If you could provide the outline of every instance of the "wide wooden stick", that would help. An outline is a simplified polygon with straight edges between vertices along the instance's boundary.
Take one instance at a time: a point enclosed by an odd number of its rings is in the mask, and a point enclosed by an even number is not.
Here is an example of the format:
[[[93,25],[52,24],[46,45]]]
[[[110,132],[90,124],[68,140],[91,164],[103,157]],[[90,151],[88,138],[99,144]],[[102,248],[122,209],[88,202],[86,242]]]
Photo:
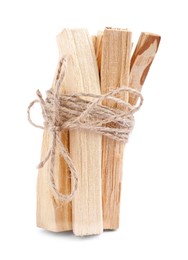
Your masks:
[[[66,203],[62,204],[53,197],[50,187],[49,182],[49,168],[50,166],[48,161],[43,168],[39,169],[37,187],[37,226],[45,229],[51,231],[58,232],[63,231],[67,231],[72,229],[72,220],[71,203]],[[55,157],[55,164],[54,175],[57,187],[60,192],[64,194],[69,194],[71,190],[70,176],[68,168],[60,154],[58,143],[57,145]],[[45,158],[51,144],[49,133],[45,130],[44,132],[42,146],[41,159]],[[69,147],[69,137],[67,131],[61,134],[61,139],[63,143],[68,150]],[[63,89],[59,90],[63,92]]]
[[[127,31],[128,30],[112,29],[109,28],[104,30],[102,42],[102,46],[101,69],[100,73],[101,77],[101,90],[103,94],[113,89],[118,88],[122,85],[128,85],[129,83],[130,56],[131,50],[131,32]],[[110,139],[106,137],[103,137],[102,150],[102,187],[103,209],[103,223],[104,229],[116,229],[119,225],[119,214],[120,200],[121,182],[122,174],[123,152],[124,146],[123,144]],[[116,105],[112,102],[107,100],[106,104],[111,107]],[[128,102],[128,95],[121,95],[121,98]]]
[[[101,233],[103,229],[102,216],[102,203],[101,180],[101,153],[102,149],[101,144],[101,136],[96,134],[78,130],[70,131],[70,154],[73,161],[78,172],[78,190],[72,204],[73,230],[74,234],[81,236]],[[57,40],[62,52],[67,58],[67,69],[64,81],[64,90],[70,93],[82,92],[89,93],[100,94],[100,88],[98,70],[93,46],[90,35],[88,34],[86,30],[71,30],[65,29],[62,33],[58,35]]]

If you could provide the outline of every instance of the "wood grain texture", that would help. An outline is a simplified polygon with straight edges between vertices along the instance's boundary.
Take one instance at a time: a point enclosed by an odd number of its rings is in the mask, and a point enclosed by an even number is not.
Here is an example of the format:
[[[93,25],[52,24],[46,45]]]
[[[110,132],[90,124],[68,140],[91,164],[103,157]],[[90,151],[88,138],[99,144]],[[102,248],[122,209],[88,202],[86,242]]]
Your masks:
[[[91,38],[93,45],[95,53],[96,53],[96,48],[97,36],[96,35],[92,35]]]
[[[101,65],[101,60],[102,54],[101,56],[102,48],[102,43],[103,35],[103,31],[99,31],[96,38],[95,49],[96,56],[98,68],[99,69],[99,73],[100,75]]]
[[[72,229],[72,220],[71,203],[66,203],[62,204],[53,197],[50,187],[49,182],[49,160],[43,168],[39,169],[37,185],[37,226],[45,229],[50,231],[59,232],[64,231],[68,231]],[[61,157],[58,144],[57,145],[55,158],[55,162],[54,175],[56,184],[59,191],[64,194],[69,194],[71,190],[71,187],[69,171],[62,157]],[[42,145],[41,160],[45,158],[49,149],[51,142],[49,134],[46,129],[44,132]],[[61,133],[61,139],[63,143],[68,150],[69,147],[69,139],[68,132]],[[62,87],[60,91],[63,91]]]
[[[152,63],[158,48],[160,40],[160,36],[155,34],[149,33],[142,33],[139,39],[136,47],[131,59],[130,71],[129,84],[130,87],[135,89],[141,90],[145,80],[150,67]],[[114,182],[107,184],[105,184],[103,179],[103,205],[104,229],[114,229],[118,228],[119,224],[119,220],[120,208],[117,202],[120,198],[121,194],[121,186],[116,185],[116,189],[113,188],[115,187]],[[111,210],[108,215],[108,210],[105,210],[105,206],[106,194],[108,194],[113,190],[112,194],[113,194],[112,198],[117,198],[112,201]],[[100,45],[96,45],[96,57],[98,54],[98,60],[101,60],[102,50],[102,42]],[[134,105],[136,102],[136,97],[129,95],[129,102]],[[131,43],[131,50],[133,46],[133,43]],[[104,177],[104,168],[102,174]],[[114,165],[118,163],[117,161]],[[101,38],[98,39],[101,41]],[[107,212],[105,215],[105,211]],[[110,179],[113,180],[113,178]],[[120,180],[121,182],[121,177]]]
[[[122,85],[128,85],[129,83],[130,56],[131,50],[131,32],[125,30],[108,28],[104,30],[102,42],[101,68],[100,72],[101,78],[101,90],[103,94],[113,89],[119,88]],[[119,219],[120,199],[121,185],[122,173],[123,155],[124,145],[120,143],[110,139],[106,137],[103,137],[102,148],[102,188],[103,210],[103,223],[104,229],[117,229],[119,226]],[[119,97],[123,99],[128,102],[128,95],[125,93]],[[104,103],[111,107],[115,106],[114,102],[108,101]]]
[[[70,154],[73,161],[78,172],[78,190],[72,204],[73,231],[75,235],[83,236],[86,235],[99,234],[103,231],[102,214],[102,203],[101,180],[101,153],[102,149],[101,145],[101,136],[96,134],[78,130],[74,130],[69,132],[70,138]],[[63,86],[66,92],[73,93],[80,92],[100,94],[100,87],[98,71],[94,50],[90,35],[88,34],[86,30],[71,30],[65,29],[57,38],[58,44],[61,48],[63,54],[66,55],[68,64]]]
[[[150,33],[148,33],[143,32],[140,36],[137,44],[131,59],[130,72],[130,87],[138,90],[141,91],[143,85],[150,68],[158,49],[161,37],[158,35]],[[129,103],[134,105],[135,104],[137,100],[135,96],[131,95],[130,95],[129,99]]]
[[[73,230],[76,235],[83,235],[98,234],[102,232],[102,216],[101,195],[103,203],[103,213],[104,229],[117,229],[119,226],[119,219],[123,152],[124,146],[103,136],[102,161],[102,195],[100,187],[101,183],[100,178],[100,162],[99,158],[101,155],[100,144],[101,138],[91,134],[75,131],[71,131],[69,140],[69,132],[67,131],[62,133],[62,141],[67,149],[71,151],[71,156],[79,171],[79,182],[80,181],[78,193],[73,203],[73,213],[71,203],[60,204],[52,195],[48,181],[49,163],[39,170],[37,186],[37,226],[55,232],[66,231],[72,229],[72,214],[73,216]],[[97,36],[92,36],[93,46],[89,34],[84,30],[64,30],[57,38],[60,56],[67,54],[69,64],[68,73],[61,89],[64,93],[69,92],[78,92],[83,91],[100,94],[99,83],[96,65],[96,59],[101,76],[101,89],[103,94],[122,85],[128,85],[133,88],[141,91],[143,85],[158,48],[161,36],[149,33],[142,33],[136,47],[131,59],[130,70],[130,76],[129,71],[130,54],[132,46],[131,42],[131,33],[125,30],[107,28],[104,32],[99,32]],[[55,178],[57,186],[60,192],[66,194],[70,193],[71,187],[70,176],[68,168],[63,159],[59,154],[59,147],[57,146],[55,165]],[[42,146],[41,159],[45,157],[50,144],[50,137],[47,131],[44,131],[43,141]],[[134,105],[137,100],[133,95],[124,95],[124,99]],[[106,104],[113,107],[113,102],[108,101]],[[94,55],[94,49],[95,48],[96,58]],[[84,147],[84,149],[79,149],[79,147]]]

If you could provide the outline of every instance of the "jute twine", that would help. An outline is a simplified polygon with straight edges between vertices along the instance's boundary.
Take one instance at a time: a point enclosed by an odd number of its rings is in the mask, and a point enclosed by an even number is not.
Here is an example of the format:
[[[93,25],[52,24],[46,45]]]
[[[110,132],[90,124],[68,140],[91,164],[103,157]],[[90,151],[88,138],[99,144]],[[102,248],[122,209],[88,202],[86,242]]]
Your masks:
[[[124,86],[111,91],[106,94],[99,95],[87,93],[65,94],[59,93],[60,88],[64,79],[66,70],[66,59],[62,58],[59,63],[59,66],[54,88],[47,91],[47,96],[45,101],[38,89],[36,93],[39,98],[31,102],[28,108],[28,119],[31,124],[37,128],[46,129],[49,131],[51,138],[51,142],[48,153],[38,166],[38,168],[42,168],[49,159],[50,161],[50,168],[49,172],[50,182],[50,186],[55,197],[61,202],[66,202],[70,201],[74,198],[78,185],[78,175],[69,153],[62,142],[60,133],[66,130],[80,130],[91,131],[102,135],[120,142],[126,143],[134,125],[134,113],[139,110],[143,102],[143,98],[140,92],[131,88]],[[72,185],[72,190],[70,194],[66,195],[63,194],[58,191],[55,181],[54,176],[55,156],[57,143],[59,145],[61,154],[69,167]],[[31,120],[30,111],[35,103],[40,103],[44,120],[44,126],[37,125]],[[127,92],[138,98],[139,102],[133,106],[117,97],[121,92]],[[118,105],[114,108],[111,108],[102,104],[102,102],[108,100],[112,101]]]

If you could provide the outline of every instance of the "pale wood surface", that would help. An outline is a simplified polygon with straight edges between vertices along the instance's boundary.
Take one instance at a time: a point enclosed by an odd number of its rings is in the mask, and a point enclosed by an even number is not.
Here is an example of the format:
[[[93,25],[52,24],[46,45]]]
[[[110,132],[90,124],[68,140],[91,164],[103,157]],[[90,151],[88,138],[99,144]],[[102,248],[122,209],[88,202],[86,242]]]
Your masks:
[[[94,48],[95,54],[96,52],[96,48],[97,36],[96,35],[92,35],[91,38]]]
[[[159,35],[148,33],[143,32],[140,36],[138,42],[131,59],[130,72],[130,80],[129,87],[139,90],[140,92],[144,83],[149,70],[155,56],[157,52],[161,37]],[[129,103],[133,104],[134,105],[136,103],[137,99],[132,95],[130,95],[129,99]]]
[[[102,43],[103,35],[103,31],[98,31],[95,44],[95,50],[97,62],[98,67],[99,71],[99,75],[100,74],[101,66],[101,60],[102,54],[101,56],[102,48]]]
[[[96,134],[78,130],[70,131],[70,153],[73,161],[78,172],[78,191],[72,203],[73,231],[76,235],[82,236],[85,235],[99,234],[103,231],[102,214],[102,205],[101,182],[101,153],[102,149],[101,144],[101,136]],[[71,30],[65,29],[57,38],[58,43],[64,55],[66,55],[68,64],[64,82],[64,90],[70,93],[81,92],[100,94],[100,88],[97,64],[93,46],[90,35],[88,34],[86,30]]]
[[[126,30],[114,29],[108,29],[110,28],[104,30],[102,42],[101,68],[100,72],[101,78],[101,90],[103,94],[122,85],[128,85],[129,83],[130,56],[131,50],[131,32]],[[117,229],[119,225],[120,192],[121,190],[122,168],[123,158],[123,153],[124,145],[120,143],[110,139],[106,137],[103,137],[102,150],[102,188],[103,210],[103,223],[104,229]],[[109,101],[104,103],[108,104],[107,105],[112,107],[116,105]],[[128,95],[124,95],[120,97],[128,102]]]
[[[139,39],[138,43],[132,56],[131,63],[130,67],[131,67],[129,82],[129,86],[136,89],[141,90],[148,72],[153,60],[155,55],[157,51],[160,40],[160,36],[155,34],[147,33],[142,33]],[[120,201],[121,190],[120,185],[116,185],[117,189],[114,189],[115,185],[114,186],[112,181],[110,187],[103,179],[103,205],[104,229],[117,229],[119,225],[119,212],[120,208],[118,203],[116,203]],[[102,32],[100,32],[99,39],[100,45],[96,45],[96,55],[99,61],[101,60],[102,44],[102,37],[101,39]],[[111,206],[112,210],[108,212],[108,207],[106,207],[106,194],[110,193],[115,195],[110,196],[115,200]],[[136,98],[131,95],[129,98],[129,102],[134,105],[136,102]],[[131,43],[131,48],[133,47],[133,43]],[[104,168],[102,174],[104,176]],[[100,61],[98,66],[100,67]],[[120,173],[122,170],[120,167]],[[113,178],[109,179],[113,181]],[[121,184],[121,177],[120,179],[119,178]],[[105,215],[105,211],[107,212]],[[104,156],[103,159],[104,161]]]
[[[102,94],[121,85],[127,85],[141,91],[143,85],[158,48],[160,41],[160,36],[148,33],[142,33],[136,47],[131,59],[130,70],[130,74],[128,76],[131,46],[131,33],[125,30],[106,29],[103,36],[103,32],[99,32],[97,36],[92,37],[94,48],[93,48],[90,38],[86,31],[82,30],[64,30],[57,38],[60,55],[68,54],[71,65],[65,80],[65,84],[60,90],[66,92],[84,92],[99,93],[99,84],[96,69],[95,59],[97,60],[99,72],[101,75],[101,86]],[[98,159],[101,155],[99,147],[99,138],[95,136],[92,143],[92,134],[89,134],[89,140],[87,133],[79,133],[76,131],[72,131],[71,135],[73,139],[70,150],[73,157],[80,170],[81,181],[80,181],[78,194],[73,203],[73,220],[74,232],[78,235],[97,234],[102,232],[102,221],[101,196],[103,201],[103,213],[104,229],[117,229],[119,225],[119,217],[123,151],[124,147],[116,142],[103,137],[102,174],[102,195],[101,195],[100,184],[99,170],[100,165],[95,158],[96,154]],[[37,226],[41,227],[48,230],[58,232],[72,229],[72,212],[71,203],[67,203],[61,204],[53,198],[48,183],[49,162],[43,168],[39,170],[37,186]],[[59,191],[66,194],[70,193],[71,185],[69,171],[63,159],[59,154],[59,148],[57,146],[55,168],[55,179]],[[48,150],[50,143],[48,132],[44,131],[43,141],[42,146],[41,159],[44,158]],[[62,134],[62,141],[69,151],[69,133],[67,131]],[[122,97],[134,105],[137,100],[133,95]],[[79,147],[85,146],[84,151],[79,149],[75,150],[75,144]],[[86,160],[78,159],[84,157],[85,152],[88,156]],[[107,105],[114,106],[112,102],[108,101]],[[95,177],[93,169],[99,173]],[[84,83],[89,83],[86,90]],[[93,195],[88,190],[95,190]],[[91,145],[95,152],[91,152]],[[96,57],[93,56],[95,48]],[[81,82],[75,85],[75,81]],[[89,154],[85,151],[90,150]],[[81,171],[84,167],[85,171]],[[88,68],[88,61],[90,65]]]
[[[72,229],[72,220],[71,203],[66,203],[62,204],[54,198],[51,192],[49,182],[49,160],[43,168],[39,169],[37,185],[37,226],[45,229],[51,231],[58,232],[63,231],[67,231]],[[58,190],[64,194],[69,194],[71,190],[71,186],[69,172],[67,166],[64,161],[59,152],[59,147],[57,143],[55,161],[54,176]],[[49,149],[50,145],[50,138],[49,133],[45,130],[44,132],[42,146],[41,159],[44,159]],[[69,143],[68,132],[65,132],[61,134],[62,136],[61,140],[68,150]],[[59,90],[63,92],[63,89]]]

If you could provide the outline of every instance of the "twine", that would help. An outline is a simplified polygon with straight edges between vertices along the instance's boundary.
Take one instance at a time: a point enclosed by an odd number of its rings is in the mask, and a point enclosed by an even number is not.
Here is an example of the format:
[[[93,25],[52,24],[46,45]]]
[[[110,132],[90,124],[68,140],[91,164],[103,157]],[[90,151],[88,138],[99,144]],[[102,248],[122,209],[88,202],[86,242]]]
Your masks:
[[[61,140],[60,133],[66,130],[80,130],[91,131],[95,133],[100,134],[114,140],[125,143],[128,141],[128,137],[134,126],[134,113],[139,110],[143,102],[143,98],[140,92],[131,88],[124,86],[106,93],[108,94],[99,95],[87,93],[69,94],[60,94],[59,91],[65,75],[66,67],[66,59],[62,58],[60,61],[54,89],[50,89],[47,93],[46,101],[38,89],[36,93],[39,98],[31,102],[28,108],[28,119],[31,124],[37,128],[46,129],[49,131],[51,138],[51,144],[48,152],[45,158],[39,163],[38,168],[42,168],[49,159],[50,161],[50,168],[49,172],[50,180],[50,186],[55,197],[61,202],[70,201],[74,198],[78,185],[78,175],[69,153],[65,147]],[[71,194],[65,195],[59,192],[55,183],[54,175],[55,157],[57,142],[59,145],[61,154],[67,164],[70,171],[72,186]],[[44,120],[44,126],[37,125],[31,120],[30,111],[35,103],[40,103]],[[117,95],[124,92],[127,92],[133,95],[139,99],[138,105],[132,105],[118,98]],[[115,108],[111,108],[102,104],[102,102],[107,100],[113,101]]]

